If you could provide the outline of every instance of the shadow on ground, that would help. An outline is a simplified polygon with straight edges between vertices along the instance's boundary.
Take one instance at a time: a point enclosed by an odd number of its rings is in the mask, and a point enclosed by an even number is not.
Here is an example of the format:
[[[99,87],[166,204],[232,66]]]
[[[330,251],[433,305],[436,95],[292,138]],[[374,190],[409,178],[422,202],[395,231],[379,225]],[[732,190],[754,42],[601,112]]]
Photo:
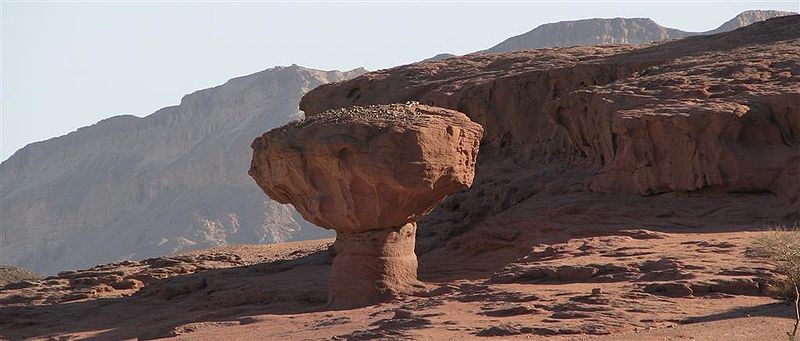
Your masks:
[[[645,197],[626,195],[606,195],[582,192],[556,195],[535,195],[487,218],[461,234],[439,240],[434,233],[420,238],[421,248],[419,275],[422,280],[445,287],[453,281],[489,279],[493,273],[533,252],[540,252],[550,245],[588,236],[622,235],[631,236],[634,240],[650,238],[650,234],[678,232],[683,233],[702,233],[749,231],[762,229],[754,210],[765,220],[783,219],[787,208],[772,195],[688,194],[667,194]],[[0,308],[0,335],[13,339],[54,337],[75,334],[94,334],[93,339],[149,339],[175,335],[197,323],[208,325],[236,325],[254,323],[253,316],[295,314],[325,311],[331,257],[326,251],[319,251],[296,259],[220,269],[211,269],[152,282],[133,296],[48,305]],[[748,313],[750,307],[743,310],[696,318],[686,322],[733,318]],[[771,305],[762,310],[755,309],[750,314],[783,313],[779,305]],[[469,295],[469,288],[462,285],[456,289],[462,296]],[[434,247],[425,247],[425,243],[432,243]]]
[[[238,267],[205,270],[194,273],[167,278],[150,283],[130,297],[106,298],[69,303],[22,307],[9,307],[0,309],[0,335],[13,339],[42,338],[81,333],[91,333],[96,335],[88,339],[104,340],[113,339],[150,339],[174,335],[177,326],[198,322],[227,325],[252,323],[248,316],[270,314],[293,314],[317,311],[323,309],[327,299],[327,280],[329,271],[330,257],[324,250],[300,258]]]
[[[793,307],[789,304],[785,302],[774,303],[749,307],[743,307],[715,314],[696,317],[690,317],[680,322],[685,324],[702,323],[746,317],[773,317],[791,319],[795,318],[794,314],[795,314]]]

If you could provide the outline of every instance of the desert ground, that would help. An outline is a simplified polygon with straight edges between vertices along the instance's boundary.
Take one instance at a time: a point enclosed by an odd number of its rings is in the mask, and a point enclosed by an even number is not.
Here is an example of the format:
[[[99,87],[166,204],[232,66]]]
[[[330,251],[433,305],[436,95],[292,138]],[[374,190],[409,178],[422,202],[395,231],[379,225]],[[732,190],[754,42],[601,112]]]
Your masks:
[[[66,273],[16,289],[5,288],[0,294],[3,336],[9,339],[151,339],[171,337],[188,340],[209,339],[336,339],[347,340],[390,339],[481,339],[486,337],[567,340],[780,340],[792,324],[792,310],[788,304],[764,295],[763,287],[771,275],[763,264],[746,256],[749,244],[761,231],[697,232],[665,232],[654,229],[628,229],[587,236],[563,236],[559,242],[549,242],[557,232],[542,226],[534,235],[547,236],[546,240],[516,239],[510,246],[487,253],[471,255],[468,249],[444,262],[433,254],[421,255],[420,277],[430,288],[429,294],[351,310],[328,310],[325,305],[332,239],[272,245],[243,245],[191,252],[183,255],[115,264]]]

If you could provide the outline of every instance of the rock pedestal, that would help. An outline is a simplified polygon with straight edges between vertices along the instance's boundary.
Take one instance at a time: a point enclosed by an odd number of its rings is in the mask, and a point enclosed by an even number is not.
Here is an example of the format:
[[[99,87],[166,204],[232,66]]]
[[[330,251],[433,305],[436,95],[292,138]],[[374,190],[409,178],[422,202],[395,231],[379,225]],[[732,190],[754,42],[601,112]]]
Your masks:
[[[424,287],[417,279],[417,260],[414,250],[415,245],[416,223],[409,223],[397,228],[365,231],[360,233],[338,233],[334,245],[336,256],[333,261],[330,284],[329,304],[334,307],[343,306],[361,306],[392,299],[400,295],[411,294]]]
[[[472,185],[478,149],[483,129],[463,114],[455,111],[412,103],[329,110],[269,132],[253,141],[253,157],[250,174],[267,195],[279,202],[291,204],[309,221],[321,227],[337,230],[336,256],[333,262],[329,303],[338,308],[371,304],[415,291],[422,286],[416,277],[417,262],[414,252],[416,221],[435,207],[449,194]]]

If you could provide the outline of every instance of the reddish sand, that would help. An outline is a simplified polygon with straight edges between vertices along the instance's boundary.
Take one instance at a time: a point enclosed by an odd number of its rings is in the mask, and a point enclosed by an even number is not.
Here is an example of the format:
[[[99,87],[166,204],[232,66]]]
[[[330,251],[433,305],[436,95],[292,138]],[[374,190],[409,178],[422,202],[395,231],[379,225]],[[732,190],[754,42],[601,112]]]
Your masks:
[[[667,233],[648,230],[621,230],[601,236],[576,237],[550,244],[539,244],[537,239],[527,239],[527,251],[513,245],[470,258],[469,252],[454,253],[447,262],[436,261],[435,253],[421,257],[420,276],[434,288],[427,297],[408,297],[400,301],[351,310],[327,311],[318,309],[325,304],[330,257],[326,249],[331,240],[269,245],[247,245],[192,252],[184,256],[159,258],[141,262],[129,262],[60,276],[74,279],[57,278],[31,283],[29,288],[7,289],[0,291],[0,334],[10,339],[85,338],[111,339],[177,337],[184,339],[463,339],[494,335],[503,338],[545,338],[559,340],[601,339],[616,340],[766,340],[780,338],[791,326],[790,307],[764,295],[759,285],[772,276],[763,265],[745,256],[746,247],[759,231]],[[105,283],[112,272],[124,278],[141,278],[147,285],[142,289],[114,289]],[[694,287],[694,292],[646,290],[655,283]],[[542,227],[537,234],[550,238],[559,234]],[[512,253],[516,260],[502,265]],[[452,261],[466,265],[455,269]]]

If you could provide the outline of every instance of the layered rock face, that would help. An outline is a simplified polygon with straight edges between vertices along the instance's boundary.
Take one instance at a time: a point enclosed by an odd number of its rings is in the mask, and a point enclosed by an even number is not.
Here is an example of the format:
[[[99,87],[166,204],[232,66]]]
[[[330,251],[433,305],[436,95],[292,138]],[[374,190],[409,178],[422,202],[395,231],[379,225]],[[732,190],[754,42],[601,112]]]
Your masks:
[[[741,13],[716,29],[705,32],[687,32],[662,26],[647,18],[588,19],[544,24],[526,33],[512,37],[486,50],[485,52],[505,52],[525,50],[538,48],[598,45],[629,44],[639,44],[657,42],[672,39],[677,39],[697,35],[713,34],[731,31],[754,23],[776,17],[791,15],[796,13],[780,11],[764,10],[754,10]]]
[[[666,192],[714,189],[730,192],[770,192],[798,199],[800,146],[800,40],[794,39],[768,46],[752,46],[694,56],[681,57],[617,82],[570,93],[548,104],[543,111],[566,129],[575,147],[603,167],[588,185],[593,191],[650,194]]]
[[[0,165],[0,209],[3,234],[0,238],[1,263],[22,266],[47,275],[62,270],[124,259],[135,259],[233,243],[281,242],[286,240],[316,238],[327,236],[306,222],[288,206],[266,199],[245,173],[250,161],[249,145],[253,136],[302,116],[296,103],[304,93],[320,84],[347,79],[364,71],[330,72],[291,66],[276,68],[230,80],[226,84],[184,96],[180,105],[164,108],[147,117],[121,116],[111,118],[67,135],[27,146]]]
[[[332,268],[330,302],[334,306],[355,306],[374,303],[399,294],[409,293],[419,286],[416,276],[417,262],[414,252],[416,221],[436,206],[449,194],[472,184],[479,143],[483,133],[481,127],[459,112],[412,103],[381,106],[355,107],[326,111],[266,133],[252,143],[253,157],[250,174],[266,194],[278,202],[292,204],[308,220],[319,226],[337,231],[336,254]]]
[[[800,217],[796,192],[798,140],[798,65],[800,46],[800,16],[793,15],[768,20],[735,31],[711,36],[690,37],[661,45],[564,48],[473,55],[415,64],[369,73],[349,81],[317,88],[302,98],[301,108],[310,114],[338,107],[414,100],[463,112],[486,129],[474,185],[469,191],[452,196],[420,225],[421,235],[434,236],[425,249],[439,246],[437,240],[458,234],[511,210],[516,206],[538,207],[524,215],[549,214],[553,203],[581,205],[599,200],[597,195],[620,193],[633,196],[608,196],[616,201],[648,205],[639,196],[670,192],[691,192],[693,196],[742,193],[769,201],[768,207],[752,207],[749,214],[738,212],[714,221],[718,225],[790,222]],[[702,217],[722,209],[729,197],[720,197],[683,212],[697,224],[704,224]],[[616,214],[633,217],[646,211],[629,207],[629,213],[622,206]],[[667,212],[654,215],[679,216],[683,213]],[[428,227],[446,233],[434,233]],[[579,212],[589,209],[574,207]]]
[[[424,290],[424,284],[417,279],[418,262],[415,252],[416,230],[416,221],[396,227],[352,233],[338,233],[333,246],[336,254],[332,263],[328,293],[328,307],[333,308],[343,308],[360,307],[387,301],[405,295],[409,295]]]
[[[281,203],[292,203],[304,217],[318,226],[346,233],[401,226],[415,221],[434,207],[448,194],[471,185],[482,128],[460,113],[413,103],[406,105],[355,107],[328,111],[271,131],[253,142],[254,153],[250,174],[270,197]]]

